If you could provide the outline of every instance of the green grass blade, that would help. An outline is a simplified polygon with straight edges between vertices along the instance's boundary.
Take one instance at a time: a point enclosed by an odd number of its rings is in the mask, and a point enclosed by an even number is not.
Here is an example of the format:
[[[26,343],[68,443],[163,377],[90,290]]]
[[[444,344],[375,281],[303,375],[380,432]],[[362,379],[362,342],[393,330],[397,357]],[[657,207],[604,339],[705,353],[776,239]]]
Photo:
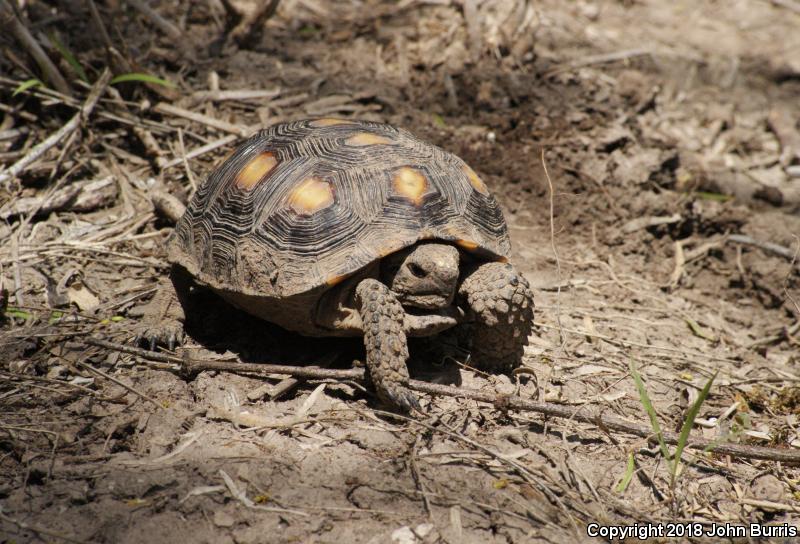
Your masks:
[[[695,401],[690,408],[687,413],[681,429],[675,453],[675,461],[672,466],[671,481],[671,485],[673,485],[677,476],[679,466],[682,453],[688,441],[688,438],[697,416],[701,407],[709,395],[710,389],[716,377],[718,372],[715,372],[705,385]]]
[[[49,37],[51,41],[62,56],[76,73],[80,79],[89,84],[89,79],[86,73],[80,63],[68,48],[58,40],[54,34],[50,34]]]
[[[15,89],[12,94],[12,96],[16,96],[18,94],[26,91],[31,88],[38,86],[44,86],[43,82],[39,79],[33,78],[34,79],[29,79],[23,82],[19,85]]]
[[[8,307],[5,312],[5,315],[15,318],[27,320],[31,319],[33,316],[32,314],[26,311],[16,308],[12,307]]]
[[[640,397],[640,401],[645,409],[650,419],[652,429],[656,435],[660,449],[667,463],[671,463],[670,458],[669,451],[663,437],[656,413],[640,375],[636,369],[635,364],[631,359],[629,366],[630,372],[635,382]]]
[[[694,335],[696,336],[712,342],[716,342],[716,338],[710,333],[703,329],[695,320],[690,317],[686,316],[685,321]]]
[[[635,464],[634,455],[631,451],[628,456],[626,471],[625,472],[622,479],[616,487],[615,490],[616,493],[621,494],[626,490],[632,479],[635,469]]]
[[[127,73],[114,77],[110,82],[112,85],[125,82],[134,82],[155,84],[171,88],[176,88],[175,84],[169,81],[149,74],[141,73]]]
[[[59,311],[55,310],[56,311],[52,311],[48,322],[49,324],[53,324],[57,322],[64,317],[64,312]]]

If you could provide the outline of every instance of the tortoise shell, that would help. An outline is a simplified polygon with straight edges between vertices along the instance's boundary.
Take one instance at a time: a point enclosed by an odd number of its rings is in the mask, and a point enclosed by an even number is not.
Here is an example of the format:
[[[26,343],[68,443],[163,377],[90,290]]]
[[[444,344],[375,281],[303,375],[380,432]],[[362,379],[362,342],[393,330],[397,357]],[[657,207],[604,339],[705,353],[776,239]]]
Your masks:
[[[511,249],[507,228],[498,204],[476,173],[456,156],[389,125],[373,122],[333,119],[316,119],[277,124],[255,134],[236,149],[197,191],[167,244],[170,261],[186,268],[195,277],[214,288],[239,294],[263,297],[288,297],[331,287],[383,257],[422,240],[441,240],[450,242],[485,259],[504,261]]]

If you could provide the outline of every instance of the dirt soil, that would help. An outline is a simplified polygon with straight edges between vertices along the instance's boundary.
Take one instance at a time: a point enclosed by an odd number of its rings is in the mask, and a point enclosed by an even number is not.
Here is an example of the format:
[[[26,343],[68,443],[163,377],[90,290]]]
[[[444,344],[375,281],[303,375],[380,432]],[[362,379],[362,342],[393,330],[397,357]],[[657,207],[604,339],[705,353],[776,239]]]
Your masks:
[[[85,2],[29,2],[24,14],[38,39],[65,44],[85,69],[88,85],[52,46],[47,50],[71,84],[72,98],[38,86],[13,94],[39,68],[9,35],[0,40],[0,165],[11,166],[72,118],[106,65],[116,72],[143,72],[171,80],[176,88],[125,82],[109,86],[85,123],[17,175],[0,182],[0,483],[0,542],[325,542],[332,543],[589,542],[588,524],[775,524],[780,543],[800,524],[800,471],[797,464],[685,449],[678,463],[664,457],[656,441],[592,423],[446,396],[421,395],[425,414],[406,419],[391,416],[358,382],[314,379],[289,388],[284,376],[208,371],[184,378],[171,364],[89,343],[92,337],[128,347],[144,306],[168,274],[162,247],[172,227],[150,200],[157,190],[185,199],[245,133],[280,120],[319,116],[354,117],[395,123],[460,156],[480,174],[502,203],[514,246],[512,260],[533,284],[536,300],[535,329],[518,375],[487,375],[415,354],[415,377],[504,397],[509,394],[651,426],[630,367],[638,369],[663,430],[678,432],[712,375],[714,379],[689,439],[765,447],[780,453],[800,455],[800,12],[796,1],[746,0],[729,2],[452,0],[352,1],[283,0],[258,39],[245,47],[220,38],[226,19],[221,2],[149,2],[181,35],[174,39],[126,2],[95,2],[114,49],[108,55]],[[203,311],[191,316],[178,358],[350,367],[364,358],[359,342],[303,339],[255,321],[203,293]],[[677,541],[749,541],[678,535]],[[175,106],[203,116],[190,121]],[[236,97],[223,92],[268,91]]]

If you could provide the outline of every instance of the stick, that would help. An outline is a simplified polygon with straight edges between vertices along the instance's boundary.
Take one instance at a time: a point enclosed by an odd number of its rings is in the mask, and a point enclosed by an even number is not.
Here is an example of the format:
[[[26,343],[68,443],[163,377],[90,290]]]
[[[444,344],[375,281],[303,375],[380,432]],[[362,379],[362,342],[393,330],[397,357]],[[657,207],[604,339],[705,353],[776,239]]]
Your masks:
[[[505,396],[485,393],[475,390],[430,383],[417,380],[409,380],[409,388],[417,392],[468,399],[491,404],[502,410],[511,409],[537,413],[596,425],[601,428],[613,430],[649,439],[653,438],[652,427],[628,421],[616,416],[602,414],[602,408],[574,408],[561,405],[531,401],[514,395]],[[300,378],[365,381],[364,369],[337,370],[310,367],[219,361],[191,360],[149,351],[90,337],[83,340],[87,344],[135,355],[147,359],[179,365],[178,369],[186,374],[192,375],[204,371],[215,371],[256,374],[284,374]],[[759,446],[720,443],[700,438],[694,438],[686,447],[737,457],[795,463],[800,463],[800,451]],[[667,444],[678,444],[679,438],[677,433],[665,431],[662,436]],[[165,369],[164,364],[156,368]]]
[[[164,102],[160,102],[152,109],[157,112],[184,118],[216,129],[235,134],[238,136],[246,136],[248,132],[248,128],[242,125],[237,125],[205,115],[193,112]]]
[[[768,242],[757,240],[749,236],[736,234],[732,234],[728,238],[729,241],[746,245],[749,245],[757,247],[767,252],[775,254],[790,260],[796,259],[798,252],[785,247]]]
[[[78,361],[76,365],[100,376],[116,384],[143,399],[155,405],[160,409],[164,409],[164,407],[154,399],[150,397],[119,380],[95,368],[87,363]]]
[[[566,343],[567,339],[563,329],[561,318],[560,301],[562,274],[560,260],[555,241],[554,216],[554,188],[546,165],[545,156],[545,150],[542,146],[540,158],[545,176],[548,183],[549,193],[549,213],[550,239],[552,251],[555,259],[558,283],[556,297],[556,318],[559,329],[559,335],[561,342],[561,347],[566,350]]]
[[[281,94],[281,88],[273,89],[246,89],[224,90],[199,91],[192,94],[192,99],[200,101],[237,101],[260,100],[266,100],[274,98]]]
[[[46,79],[60,92],[66,95],[71,95],[71,90],[67,82],[36,40],[16,15],[12,6],[5,0],[0,0],[0,28],[8,28],[15,37],[34,58],[46,76]]]
[[[107,59],[110,64],[111,61],[111,51],[113,48],[113,44],[111,41],[95,3],[94,0],[87,0],[88,7],[94,24],[105,46],[106,50]]]
[[[129,4],[145,16],[158,28],[173,40],[178,40],[182,38],[182,33],[180,29],[172,23],[164,18],[148,5],[147,3],[140,0],[127,0],[128,4]]]
[[[261,0],[257,8],[251,13],[243,18],[230,33],[229,37],[240,47],[250,47],[260,36],[264,25],[268,19],[272,17],[277,10],[280,0]]]
[[[780,6],[795,12],[796,13],[800,14],[800,3],[795,0],[772,0],[772,3],[776,5],[776,6]]]
[[[29,524],[25,522],[19,521],[0,512],[0,519],[12,524],[23,530],[28,530],[39,535],[43,535],[76,544],[83,544],[87,541],[82,540],[47,529],[33,524]]]
[[[231,134],[194,149],[188,152],[185,157],[188,160],[192,159],[236,141],[239,137]],[[179,165],[183,163],[183,157],[178,157],[165,162],[162,167],[163,170]]]
[[[157,213],[161,216],[165,218],[173,224],[177,223],[180,218],[184,213],[186,208],[175,196],[165,191],[155,189],[151,191],[150,199]]]
[[[60,129],[43,141],[35,146],[22,158],[0,174],[0,185],[7,183],[17,176],[46,152],[68,136],[79,127],[82,123],[86,122],[104,91],[111,77],[111,73],[106,68],[90,91],[89,95],[80,110]]]

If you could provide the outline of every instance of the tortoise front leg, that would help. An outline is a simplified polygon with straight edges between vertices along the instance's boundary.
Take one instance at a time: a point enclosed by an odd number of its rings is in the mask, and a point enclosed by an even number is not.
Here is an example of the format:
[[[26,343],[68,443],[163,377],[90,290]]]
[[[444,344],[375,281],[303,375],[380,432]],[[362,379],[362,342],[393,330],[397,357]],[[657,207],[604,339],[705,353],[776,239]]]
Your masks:
[[[405,310],[387,286],[374,279],[364,279],[357,286],[355,292],[355,302],[361,316],[366,350],[366,367],[378,397],[383,401],[406,412],[420,409],[416,396],[408,389],[409,374],[406,364],[409,355],[404,327]]]
[[[505,371],[512,370],[520,365],[527,339],[532,329],[533,319],[533,295],[526,279],[509,264],[496,262],[483,263],[467,274],[459,289],[459,294],[466,302],[475,320],[471,327],[472,338],[471,360],[477,368]]]
[[[136,343],[154,350],[157,345],[165,346],[172,350],[177,345],[182,344],[184,337],[185,306],[187,302],[191,284],[191,279],[187,271],[174,265],[170,272],[171,285],[161,282],[155,296],[145,308],[141,323],[134,330]]]

